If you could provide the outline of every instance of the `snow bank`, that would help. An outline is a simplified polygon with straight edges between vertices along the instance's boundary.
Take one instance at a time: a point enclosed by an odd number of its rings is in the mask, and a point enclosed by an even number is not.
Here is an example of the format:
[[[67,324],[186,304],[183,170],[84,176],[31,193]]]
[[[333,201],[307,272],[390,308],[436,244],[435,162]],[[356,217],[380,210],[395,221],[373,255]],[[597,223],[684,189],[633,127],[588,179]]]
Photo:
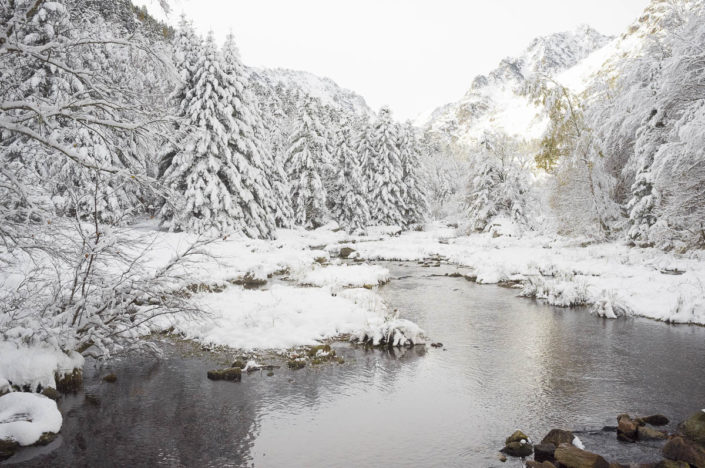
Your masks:
[[[299,281],[301,284],[310,285],[321,287],[325,286],[338,287],[362,287],[366,285],[378,285],[388,282],[390,277],[388,269],[380,266],[367,264],[355,265],[342,264],[322,267],[315,267],[311,271],[302,272]]]
[[[79,354],[75,352],[68,354],[49,345],[38,345],[32,346],[20,345],[6,341],[0,341],[0,390],[4,381],[8,381],[20,386],[28,385],[34,391],[40,383],[44,387],[56,387],[55,373],[61,374],[70,372],[75,368],[83,368],[84,358]]]
[[[385,316],[386,308],[380,299],[371,297],[374,293],[365,289],[348,294],[333,295],[330,288],[301,288],[274,284],[269,290],[247,290],[234,287],[217,294],[200,294],[193,297],[194,303],[209,313],[204,317],[178,316],[162,320],[159,324],[165,328],[173,327],[174,332],[207,345],[222,346],[245,349],[261,349],[286,348],[302,345],[313,345],[323,339],[356,332],[372,323],[376,323]]]
[[[452,235],[447,229],[436,226],[427,232],[405,233],[398,237],[357,243],[355,247],[362,259],[418,261],[431,256],[443,256],[451,263],[470,268],[478,283],[490,284],[510,280],[525,281],[524,295],[539,298],[558,306],[588,305],[600,316],[613,318],[624,315],[635,315],[675,323],[689,323],[705,325],[705,255],[699,251],[683,256],[654,249],[633,248],[618,242],[592,244],[586,239],[552,237],[529,233],[520,237],[494,236],[490,234],[475,234],[468,236]]]
[[[62,417],[54,401],[42,395],[20,392],[13,392],[0,397],[0,440],[12,439],[23,446],[31,445],[37,442],[44,432],[58,433],[62,425]]]

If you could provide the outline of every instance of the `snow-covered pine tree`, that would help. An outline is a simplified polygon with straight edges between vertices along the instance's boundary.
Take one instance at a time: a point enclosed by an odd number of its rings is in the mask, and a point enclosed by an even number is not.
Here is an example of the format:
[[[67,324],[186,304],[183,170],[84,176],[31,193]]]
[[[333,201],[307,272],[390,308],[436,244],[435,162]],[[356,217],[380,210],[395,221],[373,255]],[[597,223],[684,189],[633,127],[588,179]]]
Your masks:
[[[327,216],[325,188],[322,179],[321,171],[330,156],[326,153],[325,132],[312,107],[312,99],[307,96],[299,107],[299,117],[297,125],[291,136],[286,167],[291,189],[291,197],[295,223],[306,228],[315,228],[321,226],[326,220]]]
[[[366,132],[357,151],[363,158],[363,176],[366,182],[371,218],[374,223],[381,225],[394,225],[406,228],[405,212],[407,208],[403,196],[403,171],[399,153],[397,127],[392,118],[391,110],[387,107],[382,107],[375,122]]]
[[[186,94],[192,86],[197,63],[202,46],[202,41],[196,34],[192,23],[182,14],[172,41],[172,58],[179,80],[169,99],[177,109],[173,112],[179,117],[179,107],[186,98]],[[178,150],[178,141],[184,139],[189,129],[178,120],[173,127],[173,138],[166,142],[165,148],[160,152],[157,173],[158,177],[162,178],[167,169],[171,166],[172,161]],[[169,208],[165,206],[162,211]]]
[[[293,221],[293,213],[290,198],[290,190],[285,168],[291,124],[290,120],[283,110],[283,104],[274,90],[264,81],[251,76],[250,80],[254,88],[260,115],[262,119],[262,128],[263,136],[261,140],[264,145],[264,151],[271,156],[267,161],[271,164],[271,168],[267,171],[274,193],[274,204],[273,213],[276,225],[280,228],[291,228]]]
[[[242,191],[241,182],[242,176],[232,163],[230,138],[235,128],[232,105],[233,99],[229,85],[230,79],[221,66],[221,60],[211,32],[205,42],[194,69],[192,78],[184,90],[178,113],[181,127],[179,133],[178,150],[163,175],[163,182],[176,193],[183,195],[183,202],[174,210],[170,203],[165,204],[160,213],[162,225],[172,230],[185,230],[201,233],[214,229],[220,233],[242,230],[244,216],[238,200],[233,198]]]
[[[520,229],[527,227],[526,209],[528,194],[528,185],[526,177],[517,161],[520,154],[519,144],[505,134],[485,134],[480,143],[480,147],[473,157],[473,168],[469,182],[466,203],[470,231],[485,232],[491,228],[494,220],[503,217]]]
[[[227,36],[222,52],[223,70],[230,97],[233,121],[228,142],[231,168],[230,175],[239,174],[239,180],[229,181],[234,201],[239,204],[243,217],[242,229],[248,236],[256,238],[273,238],[275,233],[275,213],[284,211],[283,202],[272,188],[271,179],[274,172],[274,164],[262,141],[265,136],[263,126],[254,96],[250,89],[249,76],[239,57],[233,34]]]
[[[408,121],[399,129],[399,143],[400,157],[402,168],[402,178],[404,189],[404,200],[406,205],[405,216],[406,225],[411,228],[418,228],[423,224],[428,208],[424,186],[422,179],[421,160],[420,154],[421,150],[421,144],[411,123]]]
[[[362,181],[361,165],[356,151],[352,150],[353,142],[353,130],[348,120],[342,120],[335,141],[335,151],[333,159],[337,167],[337,175],[335,183],[335,192],[333,206],[333,216],[340,226],[349,233],[364,233],[370,220],[369,208],[365,196],[365,186]]]

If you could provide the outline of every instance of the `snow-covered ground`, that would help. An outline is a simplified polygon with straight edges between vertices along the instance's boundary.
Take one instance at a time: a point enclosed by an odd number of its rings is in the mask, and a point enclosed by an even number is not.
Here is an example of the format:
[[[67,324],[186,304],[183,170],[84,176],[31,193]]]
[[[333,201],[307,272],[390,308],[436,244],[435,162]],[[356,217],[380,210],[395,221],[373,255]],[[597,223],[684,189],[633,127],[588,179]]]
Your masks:
[[[489,234],[459,235],[456,229],[434,223],[422,232],[399,233],[396,228],[375,228],[365,237],[348,235],[331,225],[312,231],[285,230],[279,232],[277,241],[264,241],[233,237],[206,246],[211,255],[185,268],[184,283],[175,287],[198,286],[188,300],[205,314],[162,317],[140,331],[144,334],[166,330],[209,346],[225,346],[244,349],[273,349],[315,344],[323,340],[345,335],[376,342],[383,338],[401,343],[422,341],[422,331],[414,324],[403,319],[404,311],[393,311],[375,291],[376,286],[389,280],[389,271],[383,266],[367,264],[363,261],[392,260],[415,261],[440,255],[482,285],[510,281],[522,288],[518,293],[562,306],[588,305],[601,316],[637,315],[664,321],[705,325],[705,256],[701,251],[681,256],[654,249],[631,248],[619,242],[592,244],[576,239],[527,234],[521,237],[493,236]],[[51,342],[29,348],[0,341],[0,388],[7,383],[53,386],[54,372],[82,366],[82,357],[55,350]],[[147,233],[156,237],[149,255],[149,268],[158,268],[193,240],[191,235],[159,232],[149,223],[132,228],[136,236]],[[355,264],[344,263],[338,256],[343,246],[354,249]],[[10,274],[1,279],[8,285]],[[259,282],[257,290],[247,287]]]
[[[444,256],[450,262],[466,268],[468,276],[475,276],[478,283],[491,284],[506,281],[523,281],[522,295],[539,298],[560,306],[591,305],[597,314],[610,318],[620,315],[634,315],[675,323],[705,324],[705,252],[695,252],[683,257],[656,249],[631,248],[620,242],[592,244],[583,240],[527,234],[521,237],[494,237],[489,234],[457,236],[452,228],[435,227],[425,232],[406,233],[399,237],[350,245],[358,250],[360,258],[375,260],[400,260],[413,261],[436,255]]]

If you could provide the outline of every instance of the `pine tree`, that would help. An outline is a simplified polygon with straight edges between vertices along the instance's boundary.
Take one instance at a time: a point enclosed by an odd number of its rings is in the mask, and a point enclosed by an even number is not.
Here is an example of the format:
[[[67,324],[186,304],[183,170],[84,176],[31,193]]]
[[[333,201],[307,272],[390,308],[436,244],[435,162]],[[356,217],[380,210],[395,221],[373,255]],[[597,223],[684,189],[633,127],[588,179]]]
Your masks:
[[[290,139],[290,144],[288,152],[287,171],[291,187],[291,197],[295,223],[306,228],[315,228],[323,225],[327,216],[326,203],[326,194],[321,175],[321,171],[329,157],[327,153],[324,136],[325,132],[312,109],[312,98],[306,98],[299,108],[299,122]]]
[[[364,136],[358,151],[364,159],[363,164],[363,172],[367,187],[368,197],[372,221],[381,225],[395,225],[404,228],[406,224],[404,215],[407,209],[403,196],[403,172],[398,145],[397,127],[392,119],[391,110],[387,107],[382,107],[379,112],[378,118]]]
[[[242,229],[248,236],[258,238],[273,238],[276,227],[274,213],[281,210],[279,201],[272,187],[270,179],[274,171],[270,153],[267,152],[262,141],[264,130],[254,96],[250,90],[249,77],[239,58],[239,54],[232,33],[227,36],[222,55],[226,84],[230,95],[233,123],[228,142],[230,162],[235,173],[239,174],[239,180],[231,182],[231,187],[236,190],[233,194],[233,198],[239,205],[244,217]]]
[[[484,135],[479,151],[473,157],[473,168],[468,185],[466,204],[470,231],[487,232],[495,219],[501,216],[509,219],[520,228],[527,227],[528,223],[525,213],[528,195],[528,186],[525,177],[516,161],[518,155],[521,150],[516,143],[507,136],[502,134]]]
[[[229,87],[230,79],[221,66],[221,61],[212,34],[209,34],[194,68],[192,80],[188,84],[178,110],[181,121],[179,148],[163,176],[165,184],[184,197],[183,204],[174,211],[170,203],[165,204],[160,214],[164,226],[172,230],[185,230],[201,233],[214,229],[220,233],[240,231],[245,218],[238,200],[234,199],[234,194],[242,193],[243,189],[241,185],[242,176],[232,162],[230,140],[235,127],[232,107],[233,97]]]
[[[349,121],[343,120],[336,135],[334,159],[337,165],[337,176],[335,182],[335,193],[333,207],[333,215],[339,225],[349,233],[364,233],[370,220],[369,208],[365,196],[365,187],[362,181],[361,165],[356,152],[351,148],[353,136]]]
[[[420,153],[421,145],[417,137],[414,129],[410,122],[408,122],[400,128],[399,146],[402,169],[402,178],[404,189],[404,200],[406,205],[406,209],[404,215],[407,226],[412,227],[418,227],[423,224],[428,207],[426,199],[426,194],[422,178]]]

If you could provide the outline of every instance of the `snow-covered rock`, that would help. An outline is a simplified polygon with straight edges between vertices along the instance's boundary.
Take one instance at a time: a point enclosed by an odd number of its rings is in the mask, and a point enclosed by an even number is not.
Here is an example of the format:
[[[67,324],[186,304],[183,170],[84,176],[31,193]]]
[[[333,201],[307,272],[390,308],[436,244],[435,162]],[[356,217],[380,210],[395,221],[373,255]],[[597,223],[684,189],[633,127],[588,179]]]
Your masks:
[[[62,425],[62,416],[53,400],[41,395],[21,392],[13,392],[0,397],[0,440],[12,440],[23,446],[31,445],[37,442],[44,433],[58,433]]]

